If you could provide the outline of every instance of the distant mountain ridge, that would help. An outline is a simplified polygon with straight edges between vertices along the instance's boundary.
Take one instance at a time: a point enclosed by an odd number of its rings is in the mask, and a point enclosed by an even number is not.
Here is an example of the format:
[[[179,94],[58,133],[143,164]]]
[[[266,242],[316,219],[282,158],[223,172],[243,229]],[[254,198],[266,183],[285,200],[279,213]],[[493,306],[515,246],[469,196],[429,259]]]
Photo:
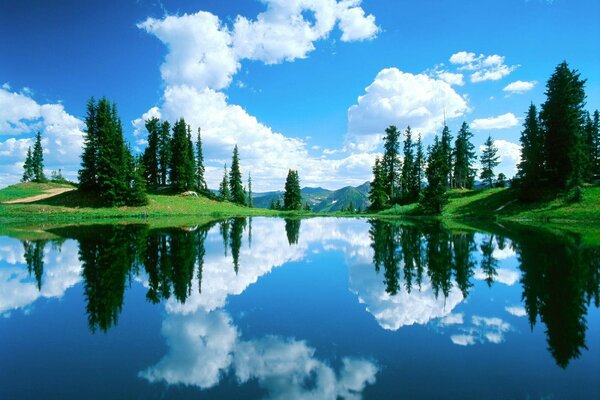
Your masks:
[[[368,193],[370,189],[370,183],[366,182],[356,187],[348,186],[334,191],[318,187],[305,187],[301,189],[302,199],[303,203],[308,203],[312,210],[316,212],[333,212],[347,209],[351,202],[355,209],[365,209],[369,206],[368,197]],[[272,202],[276,202],[279,198],[282,204],[284,191],[270,191],[272,192],[253,193],[253,198],[254,206],[258,208],[269,208]]]

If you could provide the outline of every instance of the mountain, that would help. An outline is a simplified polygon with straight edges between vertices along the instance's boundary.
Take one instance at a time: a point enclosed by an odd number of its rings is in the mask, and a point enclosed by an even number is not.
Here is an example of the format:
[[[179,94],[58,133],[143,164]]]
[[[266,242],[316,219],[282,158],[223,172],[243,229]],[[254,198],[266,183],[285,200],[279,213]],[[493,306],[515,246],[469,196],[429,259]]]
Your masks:
[[[366,209],[368,205],[368,193],[370,189],[370,183],[366,182],[360,186],[354,187],[349,186],[333,191],[318,187],[306,187],[301,189],[303,201],[308,203],[313,211],[318,212],[331,212],[343,210],[347,208],[351,201],[355,209]],[[283,203],[283,191],[273,191],[253,194],[254,206],[258,208],[269,208],[272,201],[277,202],[278,197]]]

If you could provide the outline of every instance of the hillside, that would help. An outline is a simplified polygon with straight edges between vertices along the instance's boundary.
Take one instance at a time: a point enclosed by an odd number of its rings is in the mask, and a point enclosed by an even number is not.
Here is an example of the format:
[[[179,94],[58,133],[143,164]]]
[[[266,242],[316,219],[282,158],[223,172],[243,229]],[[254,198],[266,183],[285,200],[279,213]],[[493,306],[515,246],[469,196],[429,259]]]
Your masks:
[[[349,205],[352,204],[355,210],[366,210],[368,203],[368,199],[366,195],[357,188],[349,186],[332,192],[328,197],[313,207],[313,212],[331,212],[342,211],[348,209]]]

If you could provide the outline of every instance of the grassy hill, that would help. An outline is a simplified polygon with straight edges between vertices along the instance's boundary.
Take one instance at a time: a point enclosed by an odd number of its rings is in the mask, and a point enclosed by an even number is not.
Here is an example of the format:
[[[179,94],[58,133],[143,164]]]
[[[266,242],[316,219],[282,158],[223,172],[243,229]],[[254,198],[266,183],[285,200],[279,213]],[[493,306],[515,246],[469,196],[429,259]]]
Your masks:
[[[351,202],[355,209],[365,210],[368,205],[367,196],[355,187],[348,186],[331,193],[328,197],[313,207],[313,211],[318,212],[334,212],[347,209]]]

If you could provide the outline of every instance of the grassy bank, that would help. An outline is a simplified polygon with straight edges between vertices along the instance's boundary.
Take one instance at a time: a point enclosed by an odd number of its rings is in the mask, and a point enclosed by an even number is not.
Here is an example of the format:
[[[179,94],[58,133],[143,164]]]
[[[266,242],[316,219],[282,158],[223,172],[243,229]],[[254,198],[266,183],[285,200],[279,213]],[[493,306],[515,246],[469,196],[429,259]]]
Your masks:
[[[71,191],[28,204],[0,204],[0,223],[33,221],[71,222],[94,219],[112,220],[135,219],[157,219],[195,217],[269,216],[375,216],[392,218],[403,217],[422,217],[416,204],[395,207],[377,214],[355,214],[346,212],[324,213],[298,212],[284,212],[265,209],[243,207],[227,202],[219,202],[203,197],[185,197],[177,195],[159,194],[149,194],[149,205],[140,207],[122,207],[106,208],[98,206],[96,196],[83,194],[76,191]],[[584,188],[582,201],[570,202],[565,197],[556,197],[533,203],[524,203],[517,200],[517,192],[513,189],[493,189],[481,191],[454,190],[450,192],[450,199],[441,217],[444,220],[495,220],[545,222],[583,222],[596,225],[600,224],[600,186]],[[0,190],[0,202],[24,198],[42,194],[53,189],[63,188],[67,185],[26,183],[11,186]]]

